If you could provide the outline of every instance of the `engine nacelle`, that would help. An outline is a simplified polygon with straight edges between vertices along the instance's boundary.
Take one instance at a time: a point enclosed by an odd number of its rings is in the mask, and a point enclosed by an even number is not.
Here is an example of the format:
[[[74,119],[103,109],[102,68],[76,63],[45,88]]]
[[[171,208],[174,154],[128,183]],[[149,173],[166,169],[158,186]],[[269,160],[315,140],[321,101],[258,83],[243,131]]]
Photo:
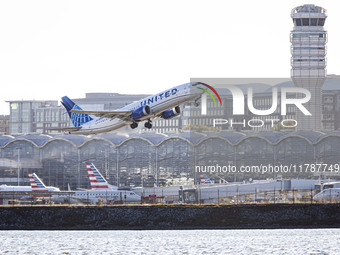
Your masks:
[[[148,115],[151,113],[150,107],[148,105],[144,105],[146,106],[143,106],[139,108],[132,112],[132,115],[131,115],[134,120],[139,120],[139,119]]]
[[[179,115],[180,113],[180,108],[181,107],[177,106],[173,108],[165,111],[162,113],[161,117],[165,119],[170,119]]]

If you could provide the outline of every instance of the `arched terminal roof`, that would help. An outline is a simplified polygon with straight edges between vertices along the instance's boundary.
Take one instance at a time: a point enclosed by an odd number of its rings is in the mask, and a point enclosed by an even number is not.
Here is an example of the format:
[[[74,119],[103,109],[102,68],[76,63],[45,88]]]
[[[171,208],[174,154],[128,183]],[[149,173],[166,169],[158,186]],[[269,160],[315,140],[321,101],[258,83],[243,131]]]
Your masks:
[[[68,134],[66,135],[57,135],[51,136],[51,140],[64,140],[73,143],[76,147],[80,146],[88,140],[92,138],[82,135],[76,135]]]
[[[217,136],[228,141],[229,143],[234,145],[237,144],[243,139],[247,137],[247,135],[243,133],[239,132],[221,131],[221,132],[210,134],[210,136]]]
[[[157,145],[163,141],[163,140],[167,138],[167,135],[163,134],[150,133],[146,133],[144,134],[133,134],[129,136],[128,140],[134,139],[139,139],[146,140],[153,145]]]
[[[114,133],[108,133],[104,134],[91,136],[91,138],[89,138],[108,140],[106,141],[110,142],[116,146],[117,146],[127,140],[130,137],[127,135],[122,135]]]
[[[207,135],[206,133],[188,132],[183,132],[181,133],[173,134],[169,134],[168,136],[169,138],[167,139],[175,138],[185,140],[191,144],[195,145],[197,144],[207,137]]]
[[[3,135],[4,136],[0,136],[0,147],[4,147],[5,146],[10,142],[15,139],[13,136]]]
[[[191,132],[185,132],[173,134],[158,134],[154,133],[136,134],[129,134],[124,135],[111,133],[105,134],[88,136],[80,135],[54,135],[32,134],[20,136],[10,136],[6,135],[0,136],[0,147],[3,148],[9,144],[17,141],[24,140],[30,142],[40,148],[54,141],[61,140],[72,143],[76,147],[78,148],[91,141],[98,140],[106,141],[117,147],[122,146],[124,143],[134,139],[138,139],[143,140],[149,143],[153,146],[161,146],[163,142],[173,139],[181,139],[192,145],[197,145],[210,138],[218,138],[224,140],[232,145],[236,145],[248,139],[258,138],[264,140],[270,144],[275,145],[289,138],[300,138],[305,140],[311,144],[316,144],[328,137],[333,137],[335,136],[340,137],[340,131],[321,132],[317,131],[300,131],[296,132],[292,131],[288,131],[280,132],[272,131],[250,132],[244,133],[233,131],[222,131],[220,132],[207,132],[203,133]]]
[[[295,132],[289,133],[288,137],[296,136],[308,140],[308,142],[313,143],[311,144],[316,144],[322,137],[326,135],[325,133],[318,131],[297,131],[299,132]]]
[[[25,140],[33,143],[38,147],[44,146],[43,145],[47,142],[52,139],[52,137],[48,135],[42,135],[44,134],[38,135],[32,134],[29,134],[21,136],[17,136],[16,135],[15,140]]]

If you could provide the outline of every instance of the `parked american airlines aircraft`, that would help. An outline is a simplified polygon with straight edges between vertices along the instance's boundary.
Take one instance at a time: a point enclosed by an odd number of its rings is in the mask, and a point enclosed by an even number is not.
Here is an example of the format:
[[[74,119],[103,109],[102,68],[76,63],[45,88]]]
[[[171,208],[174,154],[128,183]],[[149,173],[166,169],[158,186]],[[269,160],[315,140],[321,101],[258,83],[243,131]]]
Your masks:
[[[110,132],[129,125],[133,129],[138,127],[138,123],[141,122],[146,121],[144,125],[147,128],[152,128],[152,119],[159,117],[166,119],[172,118],[180,114],[180,109],[179,105],[193,100],[197,103],[203,93],[208,91],[205,89],[208,88],[216,94],[221,102],[220,98],[214,88],[207,84],[199,82],[189,83],[177,86],[162,92],[133,103],[113,111],[88,111],[82,109],[66,96],[62,97],[62,102],[61,102],[66,109],[74,126],[70,128],[50,128],[49,130],[65,131],[71,134],[94,134]]]
[[[142,198],[132,191],[124,190],[112,190],[98,189],[96,190],[87,190],[89,191],[83,190],[75,191],[70,197],[72,202],[76,201],[80,203],[87,203],[94,204],[100,202],[100,200],[106,203],[113,202],[120,202],[118,201],[127,202],[140,202]]]
[[[29,177],[31,186],[13,186],[1,185],[0,188],[0,197],[2,198],[9,199],[30,200],[32,199],[31,193],[24,193],[27,192],[34,192],[32,196],[37,198],[44,197],[50,197],[49,191],[50,192],[60,192],[60,189],[56,187],[49,186],[45,186],[45,185],[35,173],[29,173]],[[41,192],[40,194],[34,193],[36,192]]]
[[[29,177],[31,186],[13,186],[1,185],[0,187],[0,191],[5,192],[26,192],[39,191],[56,192],[60,191],[60,189],[56,187],[50,186],[45,186],[45,185],[38,176],[34,173],[28,173]]]

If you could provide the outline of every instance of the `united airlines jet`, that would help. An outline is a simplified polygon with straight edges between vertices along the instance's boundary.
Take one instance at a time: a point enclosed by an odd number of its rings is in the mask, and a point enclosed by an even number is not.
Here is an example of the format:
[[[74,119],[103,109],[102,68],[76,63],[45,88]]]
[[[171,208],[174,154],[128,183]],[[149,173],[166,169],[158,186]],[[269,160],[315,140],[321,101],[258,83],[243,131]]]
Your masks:
[[[207,84],[198,82],[197,82],[180,85],[128,105],[113,111],[88,111],[82,109],[70,99],[66,96],[62,97],[62,105],[65,107],[74,126],[70,128],[51,128],[48,130],[56,130],[76,134],[84,134],[84,135],[110,132],[129,125],[133,129],[137,128],[139,123],[145,121],[144,127],[151,129],[152,127],[152,119],[155,118],[160,117],[164,119],[170,119],[180,114],[180,109],[179,105],[191,101],[195,101],[196,105],[203,92],[207,92],[207,88],[211,89],[216,95],[216,90]]]

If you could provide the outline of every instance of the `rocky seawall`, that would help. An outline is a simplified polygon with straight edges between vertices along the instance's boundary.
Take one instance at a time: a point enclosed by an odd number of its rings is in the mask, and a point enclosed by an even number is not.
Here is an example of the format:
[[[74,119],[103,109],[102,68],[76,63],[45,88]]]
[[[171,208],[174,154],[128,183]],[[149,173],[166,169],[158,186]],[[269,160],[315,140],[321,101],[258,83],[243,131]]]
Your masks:
[[[206,205],[198,206],[194,205],[148,206],[143,205],[137,206],[73,206],[69,207],[49,206],[38,206],[0,207],[0,229],[4,230],[9,229],[29,229],[36,230],[40,229],[57,230],[91,230],[108,229],[112,230],[117,229],[202,229],[255,228],[307,228],[330,227],[340,227],[340,204],[267,204],[265,205]]]

